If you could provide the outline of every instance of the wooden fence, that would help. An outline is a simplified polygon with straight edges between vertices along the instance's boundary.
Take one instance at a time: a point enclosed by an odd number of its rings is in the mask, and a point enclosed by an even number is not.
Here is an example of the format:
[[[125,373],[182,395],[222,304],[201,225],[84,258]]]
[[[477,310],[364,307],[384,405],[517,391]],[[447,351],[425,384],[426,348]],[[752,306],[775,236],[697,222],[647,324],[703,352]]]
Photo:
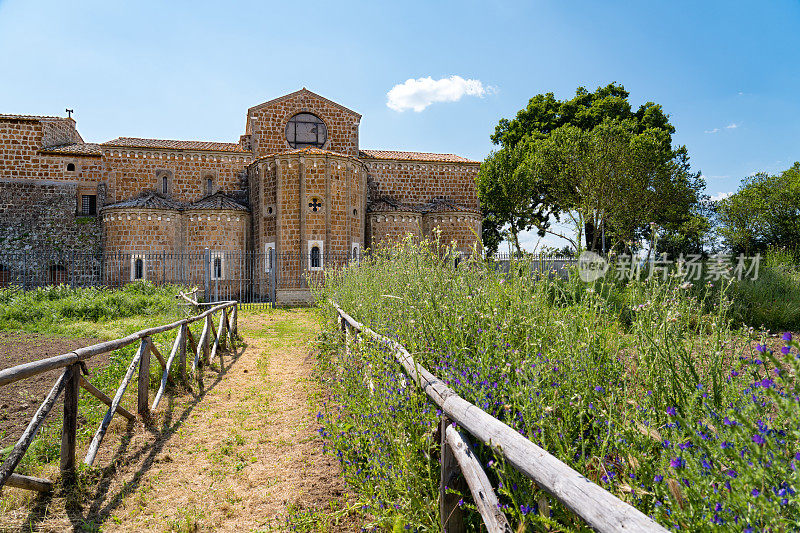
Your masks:
[[[440,512],[443,531],[456,533],[464,530],[462,514],[458,503],[461,496],[446,492],[446,487],[453,487],[460,470],[489,533],[511,532],[511,528],[499,506],[499,501],[480,463],[476,458],[467,434],[490,446],[520,472],[582,519],[594,530],[602,532],[666,532],[667,530],[637,509],[619,499],[526,438],[514,429],[459,396],[439,379],[414,361],[410,353],[399,343],[375,332],[355,320],[332,301],[337,313],[337,319],[345,337],[346,349],[359,340],[359,332],[394,350],[394,356],[410,377],[442,411],[440,430],[441,446]]]
[[[125,337],[74,350],[68,353],[0,370],[0,387],[41,373],[60,368],[64,369],[18,441],[0,468],[0,490],[5,485],[31,490],[52,491],[53,481],[14,473],[43,422],[54,406],[60,394],[64,392],[64,403],[60,463],[62,479],[66,484],[74,482],[79,388],[82,388],[109,407],[89,446],[84,463],[91,466],[114,415],[118,414],[132,421],[136,416],[121,406],[121,400],[138,366],[137,393],[137,413],[143,417],[149,416],[150,411],[156,409],[171,378],[169,370],[177,356],[181,375],[186,380],[186,354],[188,346],[193,356],[191,364],[194,370],[204,364],[210,364],[220,350],[225,350],[228,338],[232,345],[238,334],[238,301],[220,302],[201,314],[169,324],[143,330]],[[113,351],[136,342],[140,345],[112,399],[83,377],[87,372],[84,361],[94,356]],[[163,371],[161,382],[151,408],[149,401],[150,354],[156,357]],[[166,361],[153,342],[151,336],[174,329],[179,330]],[[188,325],[201,320],[205,321],[200,338],[196,340]],[[200,304],[182,293],[180,296],[195,306]],[[220,313],[218,329],[214,324],[214,313]]]

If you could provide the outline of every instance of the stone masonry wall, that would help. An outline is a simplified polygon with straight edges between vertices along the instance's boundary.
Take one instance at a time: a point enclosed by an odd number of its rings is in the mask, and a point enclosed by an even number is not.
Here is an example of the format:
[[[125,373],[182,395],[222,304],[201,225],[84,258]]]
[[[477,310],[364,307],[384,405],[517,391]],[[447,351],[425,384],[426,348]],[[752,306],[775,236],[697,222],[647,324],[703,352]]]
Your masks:
[[[289,119],[296,114],[303,112],[313,113],[326,123],[327,130],[327,143],[321,148],[351,156],[357,157],[359,144],[358,131],[360,116],[309,92],[301,92],[249,109],[248,123],[250,130],[246,133],[251,134],[251,145],[256,156],[278,153],[294,149],[286,142],[285,127]]]
[[[247,180],[246,167],[252,160],[252,155],[216,153],[198,153],[178,151],[114,148],[104,151],[104,159],[111,170],[108,174],[111,201],[116,202],[137,196],[143,190],[152,189],[162,193],[162,188],[159,182],[160,171],[170,172],[168,192],[167,196],[179,201],[193,202],[207,195],[206,178],[210,176],[213,181],[213,193],[221,190],[243,202],[247,202]]]
[[[125,252],[146,253],[166,251],[171,252],[183,252],[180,246],[181,242],[180,219],[181,215],[177,210],[132,208],[130,209],[111,209],[103,211],[103,232],[104,248],[106,252],[120,251]]]
[[[39,152],[45,142],[60,142],[71,135],[79,137],[71,120],[72,130],[62,121],[43,122],[25,119],[0,119],[0,179],[9,179],[16,178],[73,182],[78,181],[97,183],[105,179],[105,166],[100,156],[57,155],[43,154]],[[67,163],[73,163],[77,167],[74,172],[67,171]],[[44,138],[49,136],[49,141]]]
[[[74,120],[70,118],[55,118],[53,119],[47,119],[42,121],[42,132],[41,147],[46,148],[55,147],[63,145],[84,142],[76,128],[76,124]]]
[[[481,234],[481,217],[475,213],[453,212],[440,212],[428,213],[423,216],[423,232],[426,237],[432,240],[436,238],[437,228],[439,235],[439,243],[450,246],[454,241],[458,250],[467,254]]]
[[[422,235],[422,216],[420,213],[406,212],[382,212],[380,213],[371,213],[368,218],[368,241],[369,247],[374,249],[379,247],[386,243],[392,242],[396,242],[403,239],[410,233],[414,240],[419,240]]]
[[[0,252],[7,254],[23,251],[70,250],[88,252],[100,251],[101,241],[101,228],[97,217],[76,216],[78,184],[43,180],[16,179],[10,180],[0,178],[0,226],[3,230],[0,236]],[[99,191],[95,190],[102,199],[102,186]]]
[[[448,198],[467,208],[477,210],[479,209],[475,183],[479,167],[478,163],[446,163],[415,161],[391,161],[363,158],[369,170],[372,198],[376,199],[383,196],[388,196],[409,204],[424,204],[435,198]]]

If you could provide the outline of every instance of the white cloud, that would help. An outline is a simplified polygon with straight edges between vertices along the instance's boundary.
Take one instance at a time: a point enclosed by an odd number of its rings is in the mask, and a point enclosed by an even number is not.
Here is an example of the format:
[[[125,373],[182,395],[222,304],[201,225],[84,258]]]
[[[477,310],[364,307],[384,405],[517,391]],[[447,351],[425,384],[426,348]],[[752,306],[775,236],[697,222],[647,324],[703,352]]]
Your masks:
[[[728,197],[735,193],[731,192],[723,192],[721,193],[717,193],[710,196],[710,200],[713,201],[719,201]]]
[[[738,124],[734,123],[732,123],[728,125],[727,124],[726,129],[735,129],[739,127]]]
[[[421,112],[433,103],[440,102],[455,102],[466,96],[476,96],[482,98],[488,94],[495,94],[496,87],[485,85],[479,80],[473,79],[466,79],[456,75],[436,80],[429,76],[424,78],[408,79],[403,83],[395,85],[387,94],[387,106],[391,109],[400,112],[412,109],[416,112]]]
[[[714,134],[719,132],[721,130],[718,128],[714,128],[711,130],[705,130],[705,133],[708,134]]]

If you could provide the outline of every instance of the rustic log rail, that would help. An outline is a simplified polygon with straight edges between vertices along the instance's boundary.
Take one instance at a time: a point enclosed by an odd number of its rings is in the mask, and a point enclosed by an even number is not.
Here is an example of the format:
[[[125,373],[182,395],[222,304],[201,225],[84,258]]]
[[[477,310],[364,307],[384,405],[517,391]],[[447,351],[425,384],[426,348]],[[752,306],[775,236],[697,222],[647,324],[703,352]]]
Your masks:
[[[351,342],[358,342],[359,332],[393,349],[395,358],[410,377],[442,411],[441,445],[440,515],[443,529],[449,533],[464,531],[457,498],[445,492],[445,486],[453,487],[451,483],[460,469],[489,533],[511,532],[510,526],[497,506],[498,500],[481,465],[475,458],[465,433],[454,428],[452,422],[479,441],[491,447],[520,472],[586,522],[592,529],[602,532],[667,532],[665,528],[637,509],[616,497],[526,438],[517,431],[459,396],[439,379],[414,361],[412,355],[399,343],[375,332],[354,319],[331,300],[337,314],[337,319],[344,335],[347,351]]]
[[[219,302],[201,314],[168,324],[139,331],[125,337],[74,350],[68,353],[0,370],[0,387],[54,369],[65,368],[25,430],[0,467],[0,490],[4,485],[43,492],[52,490],[54,483],[49,480],[14,473],[47,416],[53,408],[60,394],[64,392],[64,406],[60,468],[63,482],[67,483],[74,479],[79,388],[82,388],[109,407],[89,446],[84,464],[92,465],[108,428],[116,413],[131,421],[137,417],[119,404],[138,367],[137,392],[137,413],[144,418],[156,409],[164,393],[167,382],[173,382],[169,370],[177,356],[182,378],[186,380],[186,345],[195,353],[194,371],[205,362],[210,364],[208,346],[211,341],[215,349],[225,350],[226,341],[218,335],[228,336],[232,347],[238,334],[238,301]],[[85,360],[97,355],[113,351],[136,342],[140,345],[112,399],[86,379]],[[152,336],[177,328],[180,329],[166,361],[153,342]],[[153,405],[149,406],[150,354],[155,355],[163,372]],[[196,343],[188,325],[200,320],[204,321],[203,334]],[[215,313],[220,313],[220,330],[214,329],[213,322]],[[187,295],[180,293],[181,297],[196,305]],[[198,359],[202,352],[205,356],[202,361]]]

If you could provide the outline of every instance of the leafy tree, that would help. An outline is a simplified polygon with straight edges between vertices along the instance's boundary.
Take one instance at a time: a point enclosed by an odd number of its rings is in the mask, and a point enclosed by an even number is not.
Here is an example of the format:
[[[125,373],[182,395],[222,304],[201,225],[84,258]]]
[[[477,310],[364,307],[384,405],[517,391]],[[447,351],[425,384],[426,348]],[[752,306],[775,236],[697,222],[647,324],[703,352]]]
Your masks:
[[[719,233],[727,247],[734,253],[743,253],[747,255],[766,251],[769,247],[783,247],[797,255],[800,251],[800,161],[779,175],[760,173],[744,179],[742,185],[736,193],[718,202]]]
[[[653,220],[682,238],[673,240],[679,247],[686,240],[698,241],[691,234],[702,230],[701,215],[691,209],[698,203],[703,184],[699,174],[690,174],[685,147],[672,148],[673,127],[659,105],[649,102],[633,112],[624,87],[612,83],[591,93],[581,86],[572,100],[558,101],[552,93],[536,95],[512,120],[502,119],[491,138],[500,148],[488,157],[478,175],[478,194],[489,217],[484,222],[484,233],[499,237],[501,228],[508,227],[512,243],[518,247],[518,231],[536,228],[541,236],[547,233],[565,237],[578,249],[585,234],[587,248],[598,250],[602,245],[602,234],[611,243],[631,243],[637,241]],[[577,239],[552,231],[551,219],[559,220],[564,214],[576,224]]]
[[[480,198],[484,217],[482,229],[483,246],[493,254],[503,239],[500,229],[505,226],[509,227],[508,233],[517,253],[521,253],[518,236],[519,232],[529,230],[533,227],[546,227],[550,213],[547,208],[553,202],[549,197],[550,189],[545,182],[536,180],[530,175],[522,161],[526,155],[522,147],[513,147],[491,153],[481,166],[477,180],[477,191]]]

